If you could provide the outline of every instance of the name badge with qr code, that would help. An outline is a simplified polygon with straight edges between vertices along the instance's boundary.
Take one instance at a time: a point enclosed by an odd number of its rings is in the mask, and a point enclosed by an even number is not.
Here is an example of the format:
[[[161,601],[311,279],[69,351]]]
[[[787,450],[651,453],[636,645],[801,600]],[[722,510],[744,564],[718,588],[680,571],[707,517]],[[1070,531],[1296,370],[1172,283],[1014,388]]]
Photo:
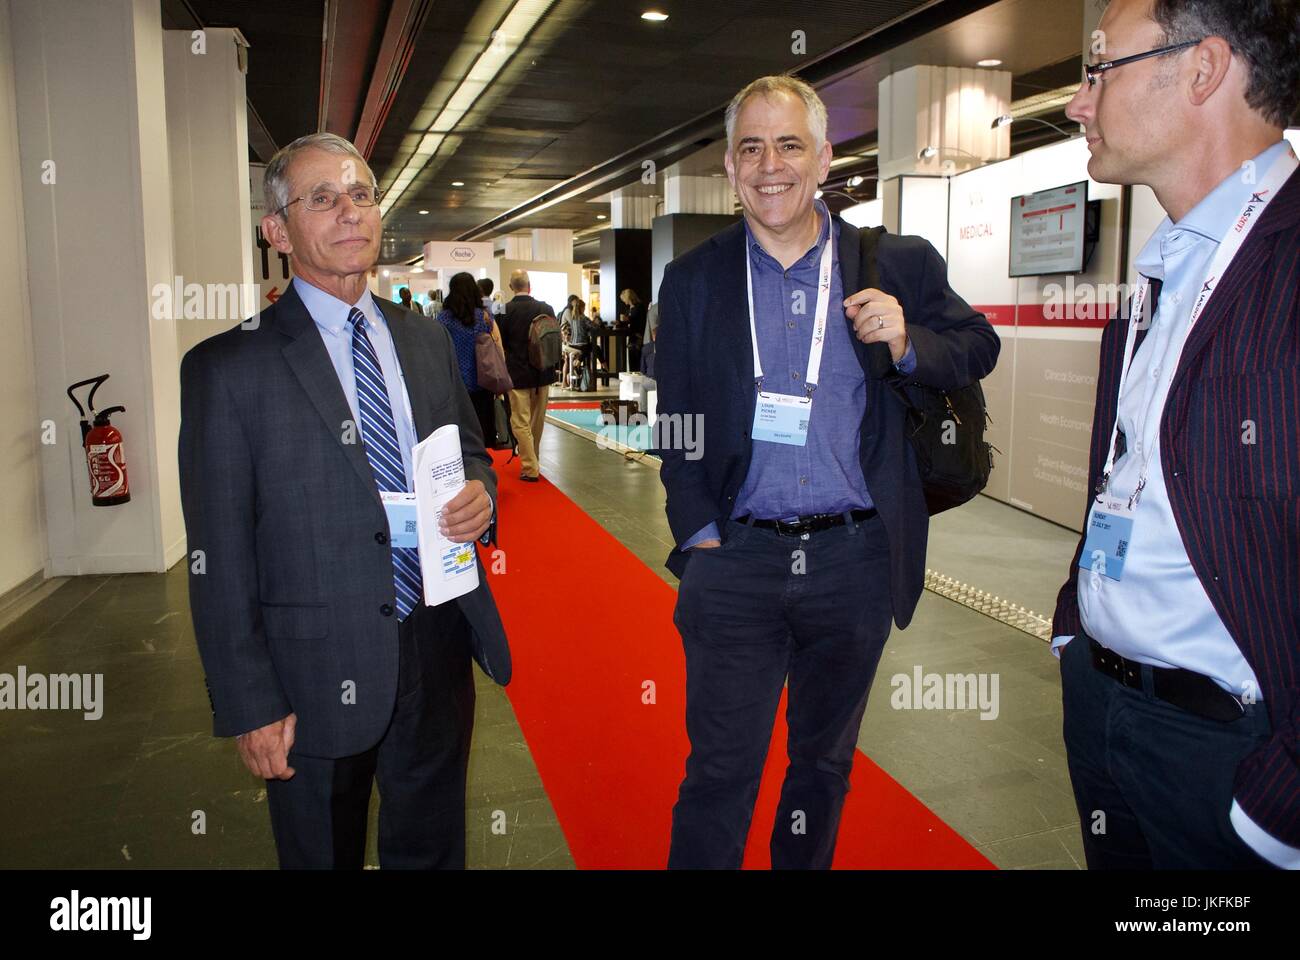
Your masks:
[[[415,493],[403,492],[380,492],[388,521],[390,546],[400,548],[418,548],[418,519]]]
[[[804,396],[795,396],[758,391],[754,419],[751,434],[753,439],[802,447],[806,445],[812,406],[811,398]]]
[[[1122,499],[1102,498],[1094,502],[1091,509],[1084,548],[1079,561],[1080,568],[1115,581],[1120,581],[1132,536],[1134,521],[1133,513]]]

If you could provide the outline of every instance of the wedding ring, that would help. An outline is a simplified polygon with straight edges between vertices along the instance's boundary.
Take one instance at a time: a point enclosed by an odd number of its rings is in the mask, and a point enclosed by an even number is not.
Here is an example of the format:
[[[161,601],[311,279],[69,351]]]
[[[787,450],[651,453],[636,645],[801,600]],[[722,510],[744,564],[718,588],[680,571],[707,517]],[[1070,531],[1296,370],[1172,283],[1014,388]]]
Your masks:
[[[885,319],[882,317],[878,317],[878,329],[883,327],[885,324]]]

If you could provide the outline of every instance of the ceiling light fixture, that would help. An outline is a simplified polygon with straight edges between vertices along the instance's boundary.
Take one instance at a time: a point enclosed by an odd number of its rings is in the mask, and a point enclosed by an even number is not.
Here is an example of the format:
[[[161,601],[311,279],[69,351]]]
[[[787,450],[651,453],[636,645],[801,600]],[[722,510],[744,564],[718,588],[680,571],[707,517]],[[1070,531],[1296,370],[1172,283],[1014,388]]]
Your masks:
[[[464,187],[465,183],[462,181],[452,181],[451,185],[454,187]]]
[[[1022,122],[1026,121],[1038,123],[1049,127],[1067,138],[1076,135],[1070,133],[1059,126],[1055,124],[1037,117],[1026,116],[1014,117],[1009,114],[1003,114],[994,119],[989,129],[997,129],[1015,122]]]
[[[1004,62],[1000,59],[991,58],[989,59],[984,59],[977,62],[977,66],[982,67],[989,68],[1001,66]]]
[[[607,216],[603,214],[598,214],[596,218],[598,220],[603,220],[607,219]]]
[[[493,34],[491,40],[475,60],[450,97],[426,129],[414,151],[385,192],[380,215],[386,215],[398,202],[404,193],[439,150],[444,141],[518,50],[523,38],[527,36],[553,5],[554,0],[517,0]]]
[[[668,15],[660,11],[654,10],[649,10],[641,13],[641,19],[654,22],[662,22],[668,20]]]
[[[429,214],[429,210],[425,209],[422,209],[417,212],[421,215],[427,215]]]

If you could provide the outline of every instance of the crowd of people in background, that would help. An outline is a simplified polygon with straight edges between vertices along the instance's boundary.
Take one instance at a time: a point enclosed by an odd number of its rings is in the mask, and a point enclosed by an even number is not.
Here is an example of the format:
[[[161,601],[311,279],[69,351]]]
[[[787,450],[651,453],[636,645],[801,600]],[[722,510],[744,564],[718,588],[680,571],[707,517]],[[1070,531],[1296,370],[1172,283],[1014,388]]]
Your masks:
[[[488,449],[513,449],[521,461],[521,480],[535,482],[539,469],[537,457],[551,385],[557,384],[578,391],[593,391],[599,382],[598,370],[610,371],[610,360],[600,341],[609,328],[581,297],[572,293],[557,316],[551,304],[533,298],[527,271],[516,269],[509,280],[509,299],[503,299],[490,278],[476,279],[466,271],[451,276],[445,296],[437,286],[427,292],[428,303],[423,305],[406,285],[396,291],[397,303],[405,309],[435,319],[447,329],[455,349],[458,366]],[[657,304],[646,302],[633,288],[625,288],[618,296],[618,315],[612,328],[626,336],[626,368],[653,378],[654,340],[658,317]],[[562,351],[558,365],[539,370],[529,352],[535,318],[549,316],[558,322]],[[499,351],[510,388],[497,390],[483,381],[484,337]]]

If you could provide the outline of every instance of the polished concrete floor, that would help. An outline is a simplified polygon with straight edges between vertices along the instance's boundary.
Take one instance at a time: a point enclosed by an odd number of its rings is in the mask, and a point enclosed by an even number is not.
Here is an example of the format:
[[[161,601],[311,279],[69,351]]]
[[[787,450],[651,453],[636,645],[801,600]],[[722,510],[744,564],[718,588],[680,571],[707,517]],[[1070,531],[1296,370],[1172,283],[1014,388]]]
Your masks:
[[[91,722],[72,712],[0,713],[0,823],[0,867],[274,867],[275,859],[263,784],[244,769],[231,742],[214,738],[187,606],[184,565],[165,574],[76,578],[65,583],[0,631],[0,671],[104,673],[107,678],[103,718]],[[927,592],[908,631],[896,631],[886,648],[859,738],[860,748],[1001,868],[1081,868],[1083,859],[1061,740],[1059,680],[1056,663],[1042,641]],[[574,864],[505,692],[477,673],[478,701],[468,796],[468,863],[473,868],[570,868]],[[1075,542],[1074,534],[990,500],[980,500],[935,522],[928,566],[1048,615]],[[661,564],[671,547],[658,471],[559,429],[547,428],[541,452],[543,474],[669,583],[676,582]],[[981,719],[976,711],[893,709],[891,677],[911,674],[918,665],[924,673],[996,674],[1000,699],[996,719]],[[369,863],[375,864],[377,796],[372,804]],[[505,836],[491,829],[495,810],[507,814]]]

